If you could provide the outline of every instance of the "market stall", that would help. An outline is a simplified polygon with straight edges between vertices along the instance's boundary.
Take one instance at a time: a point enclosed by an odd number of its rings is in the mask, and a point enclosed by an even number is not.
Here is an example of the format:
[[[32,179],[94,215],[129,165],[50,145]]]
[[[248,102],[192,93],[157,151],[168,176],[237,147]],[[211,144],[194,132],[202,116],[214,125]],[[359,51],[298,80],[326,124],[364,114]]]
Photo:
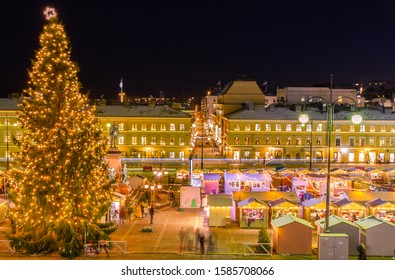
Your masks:
[[[218,194],[220,185],[221,175],[217,173],[204,173],[203,176],[203,192],[207,194]]]
[[[329,218],[329,225],[328,229],[330,233],[344,233],[348,235],[349,241],[349,255],[358,255],[357,248],[360,243],[360,227],[353,223],[348,220],[338,216],[332,215]],[[317,234],[324,233],[325,231],[325,218],[321,218],[315,222],[317,229]]]
[[[303,219],[296,217],[292,215],[286,215],[279,218],[272,220],[271,224],[273,229],[272,234],[273,249],[275,250],[277,254],[303,254],[312,255],[312,234],[314,227],[307,221]]]
[[[366,245],[366,252],[367,256],[393,256],[394,252],[395,244],[395,224],[384,221],[374,216],[369,216],[355,222],[361,229],[360,234],[360,242]]]
[[[257,173],[253,174],[249,173],[232,173],[224,172],[224,191],[227,195],[234,191],[257,192],[261,192],[270,191],[270,185],[272,178],[268,173]]]
[[[367,214],[367,207],[363,204],[350,201],[348,198],[343,198],[332,203],[336,208],[336,215],[343,218],[348,220],[354,222],[365,217]]]
[[[207,197],[207,206],[208,226],[226,226],[226,221],[230,220],[231,216],[232,200],[231,195],[221,194],[208,194]]]
[[[268,225],[268,217],[269,207],[267,203],[261,200],[250,197],[237,203],[238,212],[236,209],[237,216],[236,219],[238,221],[241,228],[261,228],[263,224],[267,229]]]
[[[288,200],[284,198],[281,198],[268,202],[268,204],[270,208],[270,214],[269,216],[272,220],[280,217],[286,215],[291,215],[296,217],[300,217],[300,211],[301,207],[298,204]]]
[[[189,186],[184,186],[180,188],[180,208],[197,208],[201,207],[201,197],[200,188],[193,187]]]
[[[314,226],[314,222],[326,216],[326,201],[321,199],[315,198],[308,200],[302,202],[303,214],[303,218],[308,221],[310,221]],[[332,205],[329,206],[330,210],[330,214],[334,214],[336,208]]]
[[[377,198],[377,199],[369,201],[365,203],[369,210],[369,215],[372,215],[377,217],[385,221],[389,221],[390,222],[395,223],[395,204],[390,202],[385,201],[380,198]]]

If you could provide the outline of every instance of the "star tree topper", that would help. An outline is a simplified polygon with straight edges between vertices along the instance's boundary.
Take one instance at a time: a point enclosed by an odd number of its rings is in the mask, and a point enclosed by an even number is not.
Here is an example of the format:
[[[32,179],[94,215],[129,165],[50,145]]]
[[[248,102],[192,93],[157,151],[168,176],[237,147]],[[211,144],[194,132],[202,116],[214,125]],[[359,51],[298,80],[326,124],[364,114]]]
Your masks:
[[[45,16],[47,20],[51,20],[50,19],[57,16],[57,14],[54,8],[48,7],[46,7],[46,8],[43,13],[44,13]]]

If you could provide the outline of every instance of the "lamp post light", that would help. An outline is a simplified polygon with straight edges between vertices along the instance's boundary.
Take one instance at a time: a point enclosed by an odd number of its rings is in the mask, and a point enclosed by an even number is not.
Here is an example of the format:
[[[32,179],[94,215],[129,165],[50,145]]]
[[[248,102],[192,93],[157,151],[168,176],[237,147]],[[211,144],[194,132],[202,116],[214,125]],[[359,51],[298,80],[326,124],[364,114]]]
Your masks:
[[[332,100],[332,81],[333,75],[331,74],[330,92],[329,101],[322,97],[318,96],[313,96],[309,98],[304,102],[302,112],[299,116],[299,121],[302,123],[307,123],[310,119],[309,115],[305,113],[305,108],[308,101],[314,98],[317,98],[325,103],[327,107],[327,170],[326,193],[326,202],[325,225],[325,232],[328,232],[329,225],[330,207],[330,183],[331,149],[331,135],[333,127],[334,110],[336,103],[343,100],[343,98],[347,98],[353,101],[356,106],[356,110],[358,110],[357,102],[353,98],[349,97],[340,97],[333,101]],[[356,124],[360,124],[362,121],[362,115],[355,113],[351,119],[352,123]]]

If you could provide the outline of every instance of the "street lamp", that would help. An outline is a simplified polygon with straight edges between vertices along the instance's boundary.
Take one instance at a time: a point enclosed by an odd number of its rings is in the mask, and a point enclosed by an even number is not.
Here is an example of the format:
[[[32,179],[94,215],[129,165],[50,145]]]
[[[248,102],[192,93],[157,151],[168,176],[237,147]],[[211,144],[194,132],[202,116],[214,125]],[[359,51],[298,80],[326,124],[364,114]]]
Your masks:
[[[353,98],[349,97],[339,97],[334,101],[332,101],[332,80],[333,76],[331,73],[330,92],[329,101],[322,97],[318,96],[314,96],[310,97],[304,102],[302,112],[299,116],[299,121],[302,123],[307,123],[310,119],[308,114],[304,113],[307,102],[312,99],[317,98],[325,103],[327,107],[327,168],[326,202],[325,225],[325,232],[328,232],[329,225],[330,207],[330,173],[331,157],[330,159],[331,153],[331,135],[333,127],[334,111],[335,106],[337,102],[341,101],[343,98],[347,98],[352,100],[356,106],[356,110],[358,110],[357,102]],[[362,121],[362,115],[355,113],[351,119],[352,123],[356,124],[360,124]]]

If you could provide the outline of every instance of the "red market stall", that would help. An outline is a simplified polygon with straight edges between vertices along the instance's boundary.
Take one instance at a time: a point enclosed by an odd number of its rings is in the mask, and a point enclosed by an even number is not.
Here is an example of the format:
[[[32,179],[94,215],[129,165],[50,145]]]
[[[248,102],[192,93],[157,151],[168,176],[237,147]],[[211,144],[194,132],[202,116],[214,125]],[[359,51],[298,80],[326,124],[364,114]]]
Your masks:
[[[369,210],[369,214],[385,221],[389,221],[390,222],[395,223],[395,204],[390,202],[385,201],[380,198],[376,198],[378,199],[372,200],[370,201],[365,203],[367,206]]]
[[[348,220],[354,222],[365,217],[367,213],[367,207],[363,204],[350,201],[348,198],[344,198],[339,200],[332,203],[337,209],[336,208],[336,213],[338,216]]]
[[[238,208],[239,210],[238,214],[237,219],[241,228],[261,228],[263,224],[267,229],[268,225],[269,211],[269,207],[267,203],[261,200],[250,197],[250,198],[241,201],[237,203]]]

